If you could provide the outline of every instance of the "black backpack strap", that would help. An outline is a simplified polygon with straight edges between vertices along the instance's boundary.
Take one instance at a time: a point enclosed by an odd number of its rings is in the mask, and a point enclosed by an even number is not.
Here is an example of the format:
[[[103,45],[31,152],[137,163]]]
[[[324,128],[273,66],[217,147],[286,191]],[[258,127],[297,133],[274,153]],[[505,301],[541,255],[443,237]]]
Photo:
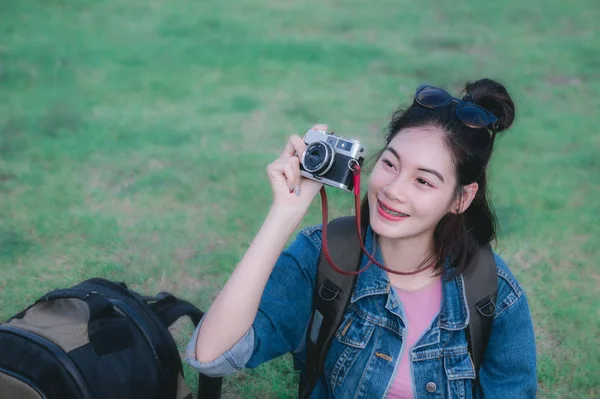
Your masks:
[[[154,298],[144,297],[145,300],[151,299],[156,301],[149,304],[167,328],[170,326],[181,317],[188,315],[196,327],[205,313],[189,302],[176,297],[168,292],[161,292]]]
[[[306,339],[306,380],[300,376],[299,398],[308,398],[318,379],[323,373],[324,362],[331,342],[342,320],[347,305],[351,296],[356,276],[349,276],[338,273],[331,267],[321,250],[318,266],[313,302],[313,311]],[[355,271],[359,269],[362,252],[356,228],[356,221],[354,216],[349,216],[334,219],[327,224],[327,242],[331,258],[337,266],[348,271]]]
[[[144,300],[151,303],[149,304],[166,327],[170,326],[183,316],[189,316],[196,327],[205,313],[189,302],[179,298],[167,292],[161,292],[155,297],[144,297]],[[209,377],[199,373],[197,399],[220,399],[223,377]]]
[[[470,353],[474,364],[476,375],[476,379],[473,384],[473,390],[476,390],[479,383],[479,372],[485,352],[495,315],[496,304],[498,285],[497,286],[498,279],[495,260],[490,243],[482,245],[471,261],[466,273],[463,273],[467,301],[470,315],[470,319],[467,331],[467,337]]]

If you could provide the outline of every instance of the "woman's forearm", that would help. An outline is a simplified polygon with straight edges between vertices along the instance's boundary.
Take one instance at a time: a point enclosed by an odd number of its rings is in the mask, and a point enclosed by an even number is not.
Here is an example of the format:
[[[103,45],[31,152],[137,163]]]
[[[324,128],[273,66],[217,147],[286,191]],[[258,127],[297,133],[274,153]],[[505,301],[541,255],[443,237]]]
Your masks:
[[[272,207],[255,238],[208,311],[204,317],[196,345],[196,359],[201,362],[211,362],[233,346],[249,329],[254,321],[265,286],[276,262],[287,242],[304,216],[304,212],[293,209],[280,207]]]

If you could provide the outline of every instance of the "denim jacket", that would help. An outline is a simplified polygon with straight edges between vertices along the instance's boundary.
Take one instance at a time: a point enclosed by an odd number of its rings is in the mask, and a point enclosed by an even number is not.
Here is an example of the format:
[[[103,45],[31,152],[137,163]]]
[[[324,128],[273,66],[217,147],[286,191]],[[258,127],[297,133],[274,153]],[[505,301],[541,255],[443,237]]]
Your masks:
[[[406,328],[402,306],[385,272],[375,265],[358,276],[355,288],[341,325],[335,336],[325,361],[325,374],[319,379],[310,399],[331,398],[385,398],[392,381],[402,350],[410,350],[414,399],[453,398],[460,399],[473,397],[471,384],[476,374],[467,347],[465,331],[470,319],[461,275],[444,279],[441,311],[412,349],[402,346]],[[199,363],[195,357],[195,344],[199,326],[189,343],[186,356],[190,365],[200,372],[210,376],[225,376],[244,368],[253,368],[281,355],[291,352],[301,372],[305,367],[305,338],[310,317],[322,236],[321,225],[304,228],[287,249],[281,254],[267,283],[254,323],[247,333],[229,350],[211,363]],[[536,397],[536,349],[532,320],[525,293],[502,259],[495,254],[498,278],[498,293],[495,317],[490,338],[480,371],[480,383],[476,397],[490,399],[527,399]],[[366,235],[365,248],[373,248],[373,233],[369,228]],[[375,258],[382,263],[381,251],[376,247]],[[367,257],[363,255],[362,266],[366,266]]]

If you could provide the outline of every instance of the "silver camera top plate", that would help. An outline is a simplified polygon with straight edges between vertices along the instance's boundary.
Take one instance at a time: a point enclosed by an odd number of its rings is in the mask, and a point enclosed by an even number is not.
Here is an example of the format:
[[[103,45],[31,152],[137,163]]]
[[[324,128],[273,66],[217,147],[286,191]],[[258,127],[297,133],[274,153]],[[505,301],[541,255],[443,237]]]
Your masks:
[[[324,141],[331,145],[337,153],[343,154],[355,159],[359,158],[364,151],[364,148],[361,143],[357,140],[336,135],[332,132],[328,132],[311,128],[305,133],[304,140],[307,145],[316,141]]]

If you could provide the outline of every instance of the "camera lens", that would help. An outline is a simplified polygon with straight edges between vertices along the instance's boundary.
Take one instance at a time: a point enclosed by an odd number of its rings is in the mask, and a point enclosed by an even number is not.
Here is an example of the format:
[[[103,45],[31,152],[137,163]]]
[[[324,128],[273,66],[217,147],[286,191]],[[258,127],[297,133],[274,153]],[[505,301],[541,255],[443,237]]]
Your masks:
[[[324,175],[331,168],[334,158],[334,151],[330,144],[323,142],[313,142],[307,146],[303,159],[303,165],[305,170],[316,175]]]

